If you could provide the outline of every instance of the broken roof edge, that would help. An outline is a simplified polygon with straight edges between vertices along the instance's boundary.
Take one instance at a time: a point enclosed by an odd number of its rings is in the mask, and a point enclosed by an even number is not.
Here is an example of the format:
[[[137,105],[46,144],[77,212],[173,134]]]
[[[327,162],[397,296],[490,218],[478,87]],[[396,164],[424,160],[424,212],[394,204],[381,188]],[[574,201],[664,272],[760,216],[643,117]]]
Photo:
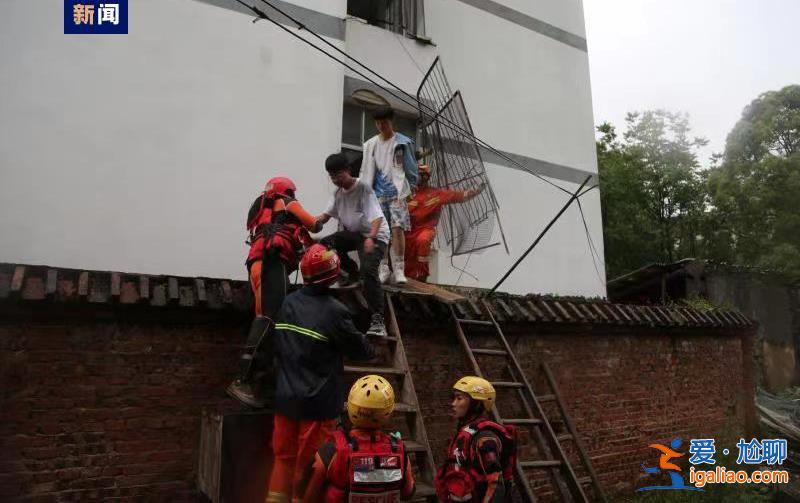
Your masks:
[[[699,260],[692,258],[685,258],[675,262],[669,263],[654,262],[628,272],[624,274],[608,280],[606,285],[609,287],[629,281],[639,279],[642,275],[653,274],[668,273],[683,268],[687,265]]]
[[[201,277],[187,277],[62,268],[43,265],[0,263],[0,302],[46,302],[118,305],[245,311],[252,309],[252,296],[248,281]],[[449,303],[459,317],[489,319],[481,300],[486,300],[497,322],[628,325],[671,327],[744,328],[756,325],[737,310],[720,308],[703,311],[687,306],[614,304],[599,298],[567,297],[551,295],[497,293],[486,297],[486,289],[430,285],[431,289],[449,291],[456,295],[444,300],[441,294],[422,295],[418,289],[395,287],[388,290],[402,302]],[[358,291],[344,290],[341,295],[358,297]],[[437,312],[423,307],[422,312]],[[350,305],[364,302],[345,302]]]
[[[730,263],[711,260],[701,260],[708,270],[717,270],[729,272],[774,277],[789,285],[795,285],[800,284],[800,276],[794,273],[788,271],[758,266],[754,266]]]
[[[795,284],[800,283],[800,276],[787,271],[758,266],[739,264],[700,258],[685,258],[671,263],[654,262],[611,279],[607,280],[607,287],[611,289],[627,283],[641,281],[644,276],[675,272],[697,264],[708,270],[716,270],[739,273],[777,277],[789,284]]]

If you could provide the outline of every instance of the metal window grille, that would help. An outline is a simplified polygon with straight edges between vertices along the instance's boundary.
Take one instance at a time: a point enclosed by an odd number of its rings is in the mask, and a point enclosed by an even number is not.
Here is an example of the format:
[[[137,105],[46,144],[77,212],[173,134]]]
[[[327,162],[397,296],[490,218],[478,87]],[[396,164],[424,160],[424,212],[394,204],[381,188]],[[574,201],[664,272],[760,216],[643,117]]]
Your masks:
[[[364,19],[370,24],[380,26],[395,33],[425,39],[424,0],[349,0],[348,5],[348,13]]]
[[[452,255],[466,254],[500,244],[501,239],[505,246],[505,239],[499,221],[498,210],[499,206],[489,183],[478,146],[473,139],[474,135],[461,94],[451,91],[439,57],[431,66],[418,90],[417,97],[421,119],[421,145],[423,149],[430,149],[434,152],[428,159],[432,171],[430,183],[433,187],[462,191],[478,188],[482,184],[487,187],[483,192],[468,201],[446,206],[440,224],[446,243],[450,246]],[[500,240],[493,239],[495,225],[499,226]]]

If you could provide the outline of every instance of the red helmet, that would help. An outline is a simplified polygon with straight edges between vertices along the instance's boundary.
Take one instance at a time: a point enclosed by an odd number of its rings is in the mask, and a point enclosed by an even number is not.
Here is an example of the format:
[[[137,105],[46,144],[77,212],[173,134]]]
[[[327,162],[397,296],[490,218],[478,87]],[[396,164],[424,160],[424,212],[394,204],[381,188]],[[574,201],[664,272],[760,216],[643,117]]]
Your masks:
[[[293,181],[286,177],[276,177],[269,179],[265,186],[265,192],[268,198],[273,199],[277,196],[288,197],[293,198],[297,189]]]
[[[330,284],[336,281],[339,275],[340,269],[340,259],[337,253],[320,244],[314,244],[304,254],[300,262],[300,268],[305,284],[318,284],[325,285]]]

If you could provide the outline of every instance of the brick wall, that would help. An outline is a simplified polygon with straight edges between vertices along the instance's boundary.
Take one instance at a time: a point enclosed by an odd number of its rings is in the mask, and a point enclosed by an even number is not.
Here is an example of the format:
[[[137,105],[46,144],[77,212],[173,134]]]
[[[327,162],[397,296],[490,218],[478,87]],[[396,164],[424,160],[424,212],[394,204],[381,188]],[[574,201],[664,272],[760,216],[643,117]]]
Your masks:
[[[195,501],[195,479],[201,409],[225,401],[224,390],[236,360],[236,344],[242,336],[240,320],[204,320],[201,324],[187,316],[186,322],[135,321],[129,317],[118,319],[113,317],[99,320],[66,318],[0,322],[0,361],[3,369],[2,398],[0,405],[0,501],[31,497],[35,501],[142,500]]]
[[[744,431],[753,406],[747,407],[747,386],[752,386],[752,378],[743,372],[741,339],[725,332],[634,327],[598,330],[585,327],[509,325],[504,332],[539,394],[546,394],[546,384],[539,366],[544,361],[550,367],[566,406],[603,486],[609,494],[631,496],[640,479],[641,463],[647,461],[650,466],[657,462],[655,451],[646,447],[653,442],[668,444],[675,436],[684,439],[738,434]],[[417,376],[425,376],[425,386],[416,385],[438,464],[455,425],[448,415],[452,385],[459,376],[469,372],[470,366],[449,326],[429,326],[422,330],[409,325],[405,339],[406,349]],[[506,378],[504,370],[484,356],[479,361],[489,377]],[[502,416],[510,417],[515,401],[501,392],[498,404]],[[491,339],[470,335],[474,347],[491,347]],[[557,417],[556,404],[544,405],[549,418]],[[563,442],[571,459],[577,459],[570,442]],[[554,424],[557,433],[564,431],[562,424]],[[542,476],[536,480],[547,486]]]
[[[115,498],[125,500],[196,501],[195,484],[201,409],[227,403],[223,389],[235,370],[237,347],[242,342],[247,321],[240,312],[227,311],[210,315],[189,309],[134,310],[87,304],[77,307],[38,304],[36,308],[6,304],[0,320],[0,501],[82,501]],[[551,366],[576,426],[608,493],[630,495],[638,480],[641,462],[655,460],[646,445],[679,437],[714,436],[727,430],[742,431],[747,419],[746,388],[753,383],[744,371],[741,337],[719,329],[650,328],[638,326],[604,327],[558,324],[509,324],[506,333],[529,374],[541,386],[538,364],[545,361]],[[419,321],[401,313],[400,323],[433,449],[439,460],[454,427],[449,415],[450,385],[470,368],[449,325]],[[488,365],[490,375],[500,376],[504,369]],[[491,345],[477,337],[474,345]]]

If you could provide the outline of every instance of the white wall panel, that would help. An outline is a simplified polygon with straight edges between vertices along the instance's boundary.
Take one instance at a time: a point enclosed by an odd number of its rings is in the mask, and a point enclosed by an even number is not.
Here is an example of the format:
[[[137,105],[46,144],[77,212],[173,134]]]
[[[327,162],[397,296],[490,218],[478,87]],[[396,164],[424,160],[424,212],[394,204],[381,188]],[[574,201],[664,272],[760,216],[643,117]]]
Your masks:
[[[495,2],[542,21],[579,36],[585,38],[585,29],[582,0],[493,0]]]
[[[588,60],[587,53],[466,5],[457,0],[437,0],[426,3],[428,33],[436,43],[452,88],[461,89],[475,130],[478,135],[500,149],[596,173],[596,161]]]
[[[117,36],[64,36],[61,0],[6,0],[0,20],[0,237],[0,261],[53,264],[58,266],[160,273],[236,277],[244,277],[244,222],[247,209],[267,178],[280,173],[292,175],[300,187],[299,195],[311,210],[321,211],[331,189],[322,162],[340,144],[342,69],[267,23],[252,24],[246,16],[198,2],[183,0],[139,0],[130,3],[130,35]]]

